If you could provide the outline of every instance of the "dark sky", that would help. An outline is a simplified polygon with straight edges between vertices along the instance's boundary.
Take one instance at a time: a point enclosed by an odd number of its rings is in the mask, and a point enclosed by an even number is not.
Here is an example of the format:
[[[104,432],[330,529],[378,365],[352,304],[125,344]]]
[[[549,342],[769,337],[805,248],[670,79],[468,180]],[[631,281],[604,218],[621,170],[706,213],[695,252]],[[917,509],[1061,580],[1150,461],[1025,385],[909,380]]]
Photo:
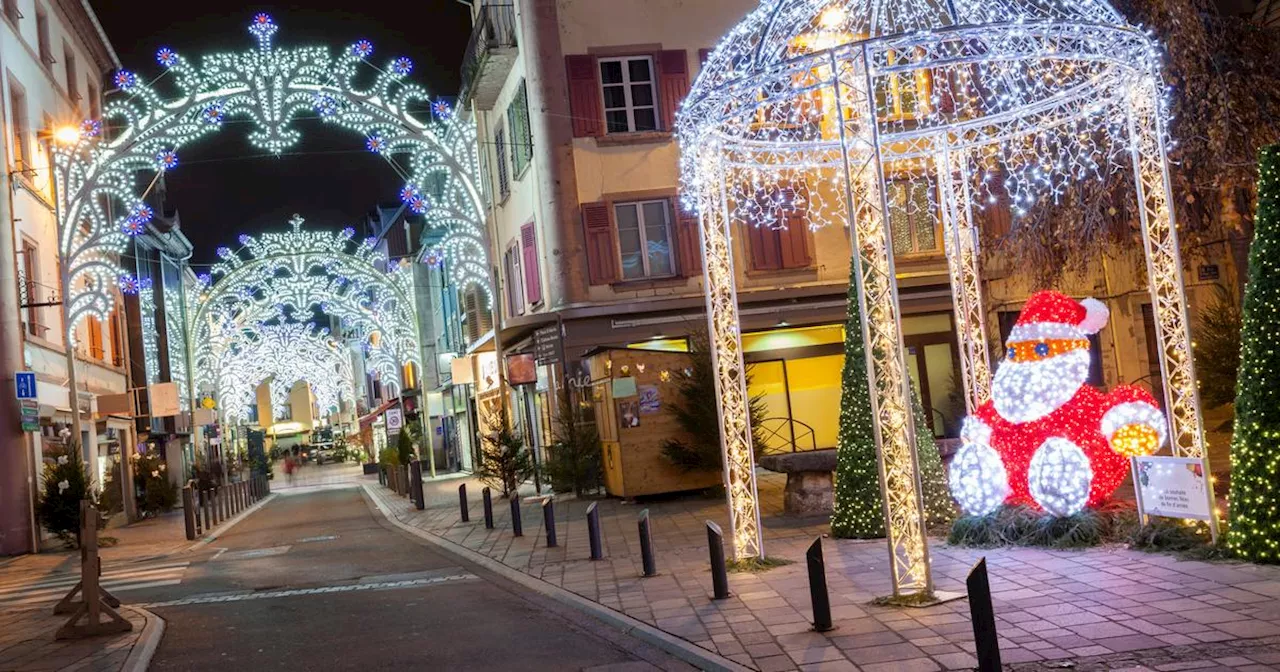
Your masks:
[[[249,125],[228,120],[221,132],[179,150],[180,165],[167,175],[167,207],[179,209],[183,230],[195,246],[194,264],[206,264],[215,259],[214,249],[221,244],[236,247],[237,234],[284,228],[295,211],[307,219],[309,226],[338,229],[359,223],[364,213],[380,201],[395,202],[403,181],[381,158],[364,150],[364,137],[310,120],[294,122],[305,137],[287,156],[275,157],[251,146],[247,139]],[[415,63],[411,78],[434,96],[453,98],[459,89],[459,64],[470,33],[469,9],[455,0],[375,0],[355,1],[317,0],[298,4],[181,3],[146,0],[90,0],[125,68],[137,72],[145,82],[161,72],[154,55],[159,46],[168,46],[197,64],[204,53],[251,50],[256,44],[246,27],[257,12],[269,12],[280,27],[273,41],[280,47],[326,45],[337,51],[364,37],[374,43],[373,63],[382,66],[398,55],[408,56]]]

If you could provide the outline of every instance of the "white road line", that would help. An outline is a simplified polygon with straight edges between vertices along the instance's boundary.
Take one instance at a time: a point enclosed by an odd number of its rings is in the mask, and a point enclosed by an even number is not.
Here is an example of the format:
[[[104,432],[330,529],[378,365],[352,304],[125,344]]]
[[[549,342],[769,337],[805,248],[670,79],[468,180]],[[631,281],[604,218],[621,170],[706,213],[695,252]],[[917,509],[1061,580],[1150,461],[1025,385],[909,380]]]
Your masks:
[[[181,606],[222,603],[335,593],[361,591],[390,590],[421,587],[436,584],[474,579],[479,579],[476,575],[469,573],[413,580],[358,584],[349,584],[334,586],[278,590],[249,593],[196,596],[170,601],[139,605],[146,608]]]
[[[46,587],[63,586],[71,586],[80,580],[80,573],[62,575],[56,578],[50,578],[24,584],[0,587],[0,596]],[[114,579],[125,579],[154,576],[164,574],[176,574],[181,575],[187,567],[183,566],[127,571],[104,572],[101,577],[104,582]]]
[[[22,587],[56,583],[71,579],[72,584],[79,580],[79,572],[62,572],[54,574],[36,574],[34,582],[30,579],[14,579],[0,582],[0,592],[13,587]],[[103,577],[127,576],[136,573],[167,569],[181,569],[189,566],[191,562],[171,562],[167,563],[140,565],[131,567],[123,566],[107,567],[103,573]]]
[[[16,596],[12,599],[0,599],[0,605],[7,606],[13,606],[60,600],[70,586],[63,588],[38,591],[28,594]],[[170,579],[133,583],[129,582],[113,583],[104,582],[101,586],[113,593],[125,592],[142,589],[176,585],[181,583],[181,579]]]

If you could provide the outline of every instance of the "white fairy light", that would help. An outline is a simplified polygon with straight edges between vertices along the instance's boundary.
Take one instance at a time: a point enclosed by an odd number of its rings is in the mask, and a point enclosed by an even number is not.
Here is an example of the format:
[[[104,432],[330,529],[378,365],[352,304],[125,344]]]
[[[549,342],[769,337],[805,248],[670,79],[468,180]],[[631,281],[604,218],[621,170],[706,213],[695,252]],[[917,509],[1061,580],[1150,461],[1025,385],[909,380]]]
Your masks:
[[[271,404],[276,418],[280,418],[290,403],[291,390],[301,381],[307,384],[323,415],[341,410],[341,400],[354,401],[351,359],[344,345],[332,338],[327,329],[316,330],[312,324],[288,323],[280,325],[257,325],[254,331],[256,338],[238,343],[219,357],[216,374],[218,379],[219,399],[226,418],[231,421],[248,419],[250,407],[257,402],[256,391],[261,383],[268,382]]]

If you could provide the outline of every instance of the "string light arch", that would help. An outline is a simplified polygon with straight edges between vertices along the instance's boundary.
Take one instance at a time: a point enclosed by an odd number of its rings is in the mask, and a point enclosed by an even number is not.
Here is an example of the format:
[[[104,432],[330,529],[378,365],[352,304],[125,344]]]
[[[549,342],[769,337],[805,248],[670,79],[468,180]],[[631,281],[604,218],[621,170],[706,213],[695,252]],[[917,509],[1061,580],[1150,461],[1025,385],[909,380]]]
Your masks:
[[[980,274],[979,221],[993,206],[1011,211],[1015,226],[1031,225],[1020,218],[1037,205],[1053,206],[1074,183],[1127,170],[1133,177],[1153,300],[1171,426],[1170,441],[1181,454],[1202,457],[1204,448],[1167,164],[1166,104],[1157,40],[1100,0],[763,0],[712,52],[678,113],[683,205],[700,216],[708,321],[719,392],[728,499],[737,558],[763,554],[755,487],[730,235],[739,227],[848,227],[863,326],[895,596],[933,593],[925,531],[893,254],[940,247],[948,259],[966,404],[971,412],[990,398],[991,376]]]
[[[353,371],[349,354],[341,342],[331,337],[327,329],[316,329],[314,324],[288,323],[275,325],[263,324],[256,325],[255,338],[237,343],[223,351],[217,362],[216,375],[220,403],[224,418],[233,423],[249,419],[251,407],[257,403],[256,392],[263,381],[268,382],[273,417],[279,419],[290,402],[291,391],[300,381],[307,384],[322,414],[339,412],[342,400],[353,403],[355,398]]]

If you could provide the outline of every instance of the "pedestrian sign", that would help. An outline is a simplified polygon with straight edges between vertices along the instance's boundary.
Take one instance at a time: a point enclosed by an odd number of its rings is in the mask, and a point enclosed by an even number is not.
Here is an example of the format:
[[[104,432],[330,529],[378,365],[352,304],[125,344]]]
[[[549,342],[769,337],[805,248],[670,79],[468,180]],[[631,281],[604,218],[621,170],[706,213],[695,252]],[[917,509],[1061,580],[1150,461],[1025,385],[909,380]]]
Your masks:
[[[37,399],[37,387],[36,376],[34,372],[16,372],[15,377],[16,397],[19,399]]]

